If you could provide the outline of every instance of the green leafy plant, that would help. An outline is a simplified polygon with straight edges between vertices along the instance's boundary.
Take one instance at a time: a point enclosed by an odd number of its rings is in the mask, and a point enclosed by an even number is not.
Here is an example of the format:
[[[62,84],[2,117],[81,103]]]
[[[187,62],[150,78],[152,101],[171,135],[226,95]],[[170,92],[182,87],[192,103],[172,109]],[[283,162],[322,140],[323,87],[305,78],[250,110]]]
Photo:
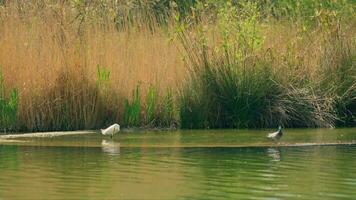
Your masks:
[[[110,74],[110,70],[105,67],[98,65],[97,66],[97,86],[99,90],[103,92],[105,96],[107,96],[109,91]]]
[[[176,111],[175,109],[173,93],[171,89],[168,89],[165,96],[164,97],[162,107],[162,114],[161,112],[162,117],[161,121],[161,125],[167,127],[171,127],[175,125],[176,119],[175,114],[176,116]]]
[[[15,128],[17,116],[18,104],[18,93],[17,89],[12,89],[10,92],[10,97],[6,99],[5,93],[5,89],[3,75],[1,71],[0,72],[0,125],[1,129],[5,131],[8,130]]]
[[[156,122],[156,114],[158,95],[157,91],[154,86],[150,86],[148,89],[147,95],[146,98],[146,124],[149,126],[153,126]]]
[[[139,87],[138,85],[135,90],[133,92],[131,102],[130,102],[128,98],[125,99],[124,106],[124,122],[126,126],[140,126],[141,120],[141,103]]]

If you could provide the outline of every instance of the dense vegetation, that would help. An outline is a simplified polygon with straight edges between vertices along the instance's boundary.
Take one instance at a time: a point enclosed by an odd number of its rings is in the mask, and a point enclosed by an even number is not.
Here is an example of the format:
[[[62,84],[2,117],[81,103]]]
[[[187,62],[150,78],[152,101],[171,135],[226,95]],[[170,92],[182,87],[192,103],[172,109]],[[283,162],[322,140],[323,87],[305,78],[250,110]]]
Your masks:
[[[0,1],[0,130],[36,131],[94,129],[116,122],[128,127],[235,128],[275,127],[281,124],[287,127],[327,127],[356,125],[356,76],[355,3],[351,0],[254,1],[198,0],[181,1],[165,0],[89,1],[82,0],[60,1],[43,0],[34,2],[18,1]]]

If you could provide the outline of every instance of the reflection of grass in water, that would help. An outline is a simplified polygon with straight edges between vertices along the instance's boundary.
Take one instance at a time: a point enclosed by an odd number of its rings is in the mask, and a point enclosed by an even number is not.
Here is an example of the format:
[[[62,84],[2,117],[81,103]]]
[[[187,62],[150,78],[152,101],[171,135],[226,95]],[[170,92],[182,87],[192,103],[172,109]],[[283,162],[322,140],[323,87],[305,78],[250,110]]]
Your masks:
[[[9,167],[2,170],[2,180],[8,180],[3,186],[10,188],[1,194],[4,198],[15,195],[20,199],[36,194],[42,198],[49,199],[55,196],[59,198],[68,196],[68,189],[71,195],[80,198],[89,194],[95,198],[106,198],[108,193],[115,197],[124,194],[126,198],[135,197],[137,188],[144,188],[146,197],[159,198],[162,187],[156,185],[157,181],[165,180],[166,188],[174,187],[172,198],[179,196],[202,198],[209,196],[212,200],[219,197],[234,198],[257,198],[261,196],[274,196],[278,193],[281,197],[294,195],[310,197],[314,199],[324,199],[325,195],[344,194],[352,199],[354,193],[352,189],[355,175],[354,163],[355,147],[318,147],[296,148],[281,148],[281,162],[272,162],[273,158],[268,156],[267,148],[157,148],[125,148],[119,157],[114,158],[102,153],[100,148],[30,148],[26,147],[18,150],[16,159],[22,168],[18,169]],[[0,151],[1,166],[10,166],[11,161],[3,158],[7,156]],[[40,195],[28,184],[34,181],[39,182],[33,187],[42,187]],[[16,193],[16,187],[25,187],[30,188],[20,193]],[[149,189],[155,189],[158,193],[150,193]],[[81,190],[76,188],[89,188],[90,190]],[[293,181],[288,182],[286,187],[286,178]],[[134,192],[125,193],[128,189]],[[14,181],[13,176],[19,177]],[[53,192],[52,188],[58,188]],[[316,182],[321,185],[312,184]],[[320,193],[324,193],[321,198]],[[34,169],[37,173],[33,174]]]
[[[0,145],[0,151],[2,155],[1,157],[0,155],[0,170],[2,171],[10,169],[10,170],[14,170],[18,169],[20,162],[19,164],[18,155],[18,146],[14,145]]]

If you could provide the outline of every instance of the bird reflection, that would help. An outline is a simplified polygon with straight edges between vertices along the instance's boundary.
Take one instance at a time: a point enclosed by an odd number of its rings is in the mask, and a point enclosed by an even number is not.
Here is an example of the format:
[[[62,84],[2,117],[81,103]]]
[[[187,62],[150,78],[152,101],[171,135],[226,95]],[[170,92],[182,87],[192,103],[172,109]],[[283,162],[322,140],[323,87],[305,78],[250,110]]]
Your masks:
[[[102,140],[101,147],[102,145],[102,151],[109,154],[110,155],[119,155],[120,153],[120,143],[116,143],[112,140],[104,140],[106,139]]]
[[[281,159],[281,153],[279,148],[271,148],[273,147],[269,148],[268,147],[267,152],[268,156],[272,158],[272,161],[280,161]]]

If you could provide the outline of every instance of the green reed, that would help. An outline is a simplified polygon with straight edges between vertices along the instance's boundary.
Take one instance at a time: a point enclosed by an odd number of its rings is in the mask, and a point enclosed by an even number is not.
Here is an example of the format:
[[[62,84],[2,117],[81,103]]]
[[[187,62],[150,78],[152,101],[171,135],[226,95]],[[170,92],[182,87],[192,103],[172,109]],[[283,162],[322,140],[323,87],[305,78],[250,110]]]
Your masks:
[[[5,94],[5,87],[3,75],[0,66],[0,131],[4,130],[6,133],[6,130],[12,130],[16,128],[17,114],[19,98],[18,96],[18,92],[17,88],[11,89],[9,97],[7,98]]]

